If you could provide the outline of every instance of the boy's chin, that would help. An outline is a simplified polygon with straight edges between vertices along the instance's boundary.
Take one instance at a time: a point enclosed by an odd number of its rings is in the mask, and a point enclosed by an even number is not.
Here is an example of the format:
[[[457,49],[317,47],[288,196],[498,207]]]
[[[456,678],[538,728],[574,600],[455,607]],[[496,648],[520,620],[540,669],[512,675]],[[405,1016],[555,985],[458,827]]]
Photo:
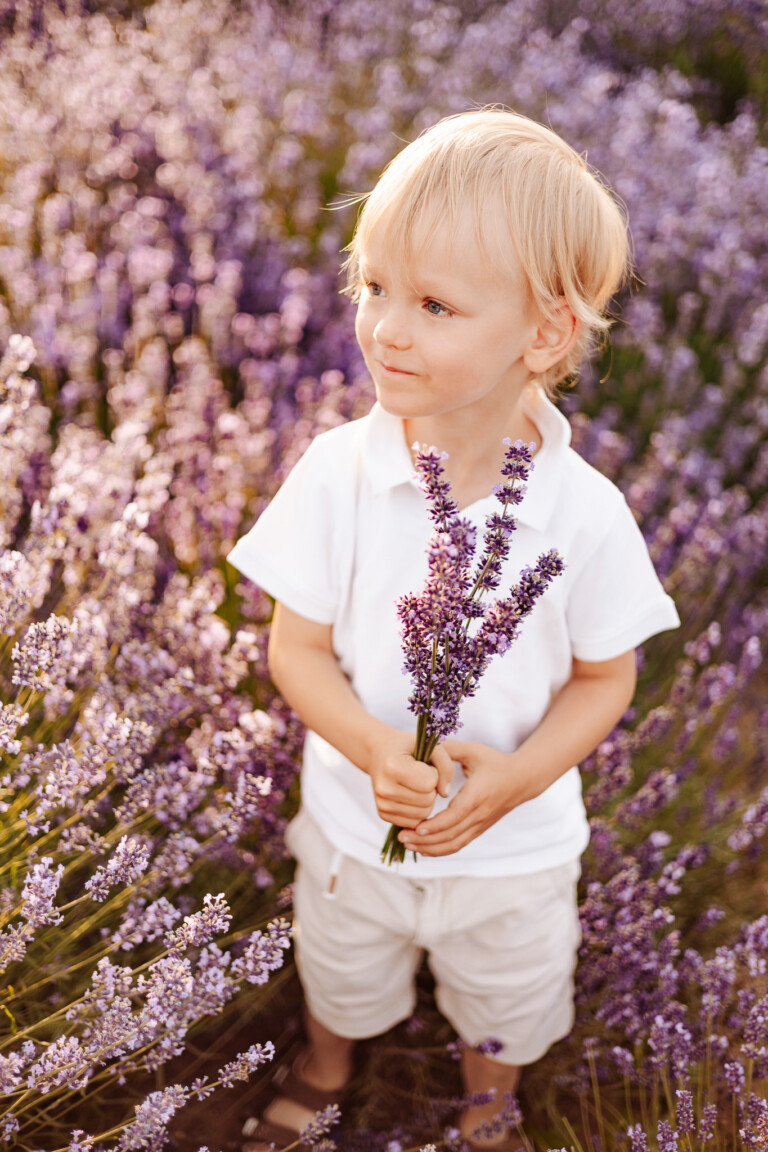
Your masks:
[[[381,407],[390,415],[403,419],[413,419],[430,416],[434,414],[431,408],[418,404],[414,399],[410,402],[406,399],[394,397],[383,390],[377,388],[375,391],[377,400]]]
[[[407,405],[390,396],[376,388],[376,399],[383,410],[389,414],[401,418],[406,418],[412,414],[408,409]]]

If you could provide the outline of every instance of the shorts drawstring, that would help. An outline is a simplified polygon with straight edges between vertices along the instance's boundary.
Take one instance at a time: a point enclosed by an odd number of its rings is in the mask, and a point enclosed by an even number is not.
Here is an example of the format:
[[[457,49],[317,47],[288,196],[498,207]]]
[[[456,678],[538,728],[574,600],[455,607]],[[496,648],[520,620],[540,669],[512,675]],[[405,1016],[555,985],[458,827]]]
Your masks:
[[[328,884],[322,895],[327,899],[336,899],[336,883],[340,870],[343,855],[339,850],[335,850],[330,864]]]

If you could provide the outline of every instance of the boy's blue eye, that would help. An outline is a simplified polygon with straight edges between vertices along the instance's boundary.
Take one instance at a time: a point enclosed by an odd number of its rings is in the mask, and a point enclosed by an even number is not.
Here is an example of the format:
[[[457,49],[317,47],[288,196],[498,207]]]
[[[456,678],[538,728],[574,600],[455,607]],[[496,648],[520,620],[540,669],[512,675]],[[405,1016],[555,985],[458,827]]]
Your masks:
[[[378,283],[374,282],[369,282],[366,286],[371,296],[377,296],[382,293],[382,288]]]
[[[426,309],[430,315],[438,316],[447,315],[449,314],[448,309],[437,301],[431,299],[426,302]]]

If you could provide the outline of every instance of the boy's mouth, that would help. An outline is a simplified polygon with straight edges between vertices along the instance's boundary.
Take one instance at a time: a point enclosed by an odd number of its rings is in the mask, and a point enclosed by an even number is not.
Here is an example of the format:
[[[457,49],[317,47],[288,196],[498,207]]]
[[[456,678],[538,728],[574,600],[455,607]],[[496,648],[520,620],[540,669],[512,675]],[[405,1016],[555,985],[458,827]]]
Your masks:
[[[394,374],[411,375],[416,374],[404,369],[389,365],[383,362],[380,362],[380,366],[386,371]]]

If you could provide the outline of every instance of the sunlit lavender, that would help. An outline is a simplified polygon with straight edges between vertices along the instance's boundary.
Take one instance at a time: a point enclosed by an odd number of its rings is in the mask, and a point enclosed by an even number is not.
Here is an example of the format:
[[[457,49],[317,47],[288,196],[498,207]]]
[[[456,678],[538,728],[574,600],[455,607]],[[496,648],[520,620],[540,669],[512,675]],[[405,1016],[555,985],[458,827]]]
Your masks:
[[[582,880],[582,947],[575,1032],[528,1073],[520,1123],[535,1149],[757,1150],[768,1141],[767,713],[761,650],[766,632],[768,528],[768,154],[765,131],[768,20],[759,1],[478,0],[456,6],[428,0],[271,2],[23,0],[0,4],[0,740],[0,969],[0,1147],[64,1151],[163,1148],[180,1113],[212,1092],[233,1094],[273,1059],[271,1041],[253,1042],[212,1076],[146,1089],[196,1033],[247,1003],[264,1004],[290,964],[289,864],[281,833],[294,808],[302,729],[268,681],[265,658],[271,602],[223,561],[317,432],[367,412],[372,397],[338,270],[354,216],[344,197],[367,190],[400,143],[445,114],[496,101],[550,123],[603,173],[628,205],[638,274],[606,350],[563,401],[579,450],[625,491],[684,626],[647,644],[634,708],[582,768],[593,833]],[[436,1102],[426,1121],[400,1100],[387,1132],[359,1132],[350,1113],[332,1139],[356,1152],[451,1144],[450,1109]]]

